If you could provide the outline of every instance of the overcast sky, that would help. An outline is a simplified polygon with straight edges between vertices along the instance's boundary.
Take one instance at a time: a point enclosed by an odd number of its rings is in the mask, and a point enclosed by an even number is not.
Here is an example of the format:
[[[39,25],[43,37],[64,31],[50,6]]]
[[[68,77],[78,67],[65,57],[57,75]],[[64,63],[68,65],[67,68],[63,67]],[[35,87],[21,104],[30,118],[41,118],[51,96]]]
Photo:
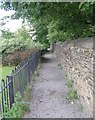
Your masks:
[[[22,24],[21,25],[22,21],[21,19],[19,20],[10,20],[4,27],[8,28],[8,30],[9,28],[11,32],[15,32],[18,28],[20,28]],[[14,14],[15,11],[10,10],[12,11],[10,11],[0,10],[0,20],[5,16],[12,16],[10,15]]]

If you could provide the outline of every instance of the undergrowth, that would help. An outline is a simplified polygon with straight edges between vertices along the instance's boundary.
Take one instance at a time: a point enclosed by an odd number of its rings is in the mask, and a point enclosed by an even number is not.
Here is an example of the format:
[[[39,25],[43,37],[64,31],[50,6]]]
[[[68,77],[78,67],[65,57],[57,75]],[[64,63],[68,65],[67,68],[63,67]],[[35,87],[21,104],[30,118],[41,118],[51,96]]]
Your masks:
[[[2,116],[4,118],[21,118],[25,113],[29,111],[28,101],[31,99],[31,92],[32,86],[30,82],[30,85],[27,86],[24,92],[23,98],[20,92],[17,92],[16,96],[15,94],[15,101],[12,105],[12,106],[11,110],[8,106],[8,105],[5,104],[5,108],[4,112]]]
[[[25,113],[25,112],[29,110],[28,106],[28,102],[23,100],[21,95],[20,92],[18,92],[15,97],[15,101],[12,105],[12,106],[11,110],[7,105],[5,105],[5,109],[3,114],[3,118],[21,118]]]

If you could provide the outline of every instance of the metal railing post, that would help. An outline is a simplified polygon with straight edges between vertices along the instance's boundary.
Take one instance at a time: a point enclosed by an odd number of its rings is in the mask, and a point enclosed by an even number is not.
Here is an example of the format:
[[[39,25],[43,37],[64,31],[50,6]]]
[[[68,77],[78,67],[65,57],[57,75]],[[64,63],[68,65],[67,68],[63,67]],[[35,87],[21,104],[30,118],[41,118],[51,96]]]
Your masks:
[[[30,63],[30,55],[28,58],[28,70],[29,82],[30,84],[31,74],[30,76],[31,71],[30,66],[31,68]]]
[[[8,77],[9,87],[9,95],[10,107],[11,109],[13,102],[14,104],[14,94],[13,81],[13,77],[11,76],[6,76]]]

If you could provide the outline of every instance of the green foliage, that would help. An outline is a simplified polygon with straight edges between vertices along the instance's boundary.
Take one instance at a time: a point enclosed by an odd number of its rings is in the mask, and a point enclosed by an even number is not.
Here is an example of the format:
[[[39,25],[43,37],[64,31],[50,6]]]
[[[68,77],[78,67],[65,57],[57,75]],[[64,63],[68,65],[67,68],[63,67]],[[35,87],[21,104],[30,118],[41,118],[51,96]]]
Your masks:
[[[74,89],[74,84],[73,86],[74,82],[71,80],[69,80],[66,76],[67,81],[67,85],[69,89],[67,97],[69,100],[73,100],[78,99],[77,91]]]
[[[38,47],[39,49],[43,48],[43,44],[42,46],[39,42],[35,42],[32,40],[27,32],[24,27],[20,29],[15,33],[14,32],[14,37],[13,37],[9,39],[3,38],[2,36],[1,41],[0,47],[2,48],[2,51],[0,52],[8,54],[12,53],[17,50],[24,50],[29,49],[34,47]]]
[[[14,35],[14,33],[7,31],[2,31],[2,38],[8,39],[16,37]]]
[[[24,28],[23,28],[19,30],[15,33],[14,38],[7,39],[3,38],[1,40],[1,46],[0,47],[2,47],[2,53],[7,53],[8,54],[12,53],[17,50],[24,50],[31,47],[31,45],[32,41],[27,32],[26,32]]]
[[[24,113],[29,109],[28,106],[27,102],[22,100],[22,98],[19,92],[18,92],[15,97],[15,103],[13,104],[11,109],[9,109],[9,108],[6,104],[5,108],[5,112],[3,114],[4,117],[7,118],[21,118]]]
[[[7,78],[5,77],[11,73],[11,70],[15,69],[14,68],[14,67],[7,66],[3,66],[1,67],[0,65],[0,74],[3,76],[0,76],[0,80],[5,79]]]
[[[83,3],[77,2],[63,2],[65,3],[57,2],[36,2],[38,3],[32,2],[21,2],[23,3],[18,2],[14,2],[13,4],[13,8],[16,12],[13,18],[20,18],[20,17],[24,19],[27,18],[28,21],[32,24],[35,31],[34,36],[36,35],[36,40],[43,44],[47,48],[51,42],[52,43],[58,41],[63,41],[67,40],[76,39],[82,37],[86,37],[93,36],[93,22],[92,18],[93,14],[93,10],[94,2],[88,2]],[[6,9],[9,4],[7,3],[2,6]]]
[[[90,30],[89,31],[90,25],[92,24],[91,17],[92,13],[93,15],[93,8],[91,4],[89,3],[85,3],[81,9],[79,7],[80,3],[29,3],[31,4],[23,3],[18,3],[19,5],[20,6],[16,7],[17,14],[19,14],[19,16],[26,17],[33,23],[35,30],[36,28],[36,33],[38,38],[43,40],[46,41],[45,36],[48,36],[48,38],[50,42],[58,40],[59,42],[60,40],[62,41],[66,39],[77,39],[75,38],[89,36],[92,34]],[[25,12],[22,13],[22,11],[23,11]],[[90,21],[90,23],[87,22]],[[20,8],[21,6],[21,10]],[[28,15],[27,13],[28,11]],[[21,12],[21,15],[20,13]]]
[[[9,33],[7,32],[6,34],[6,31],[1,39],[1,43],[0,46],[1,50],[0,48],[0,54],[2,57],[3,66],[4,65],[8,65],[9,63],[15,65],[16,65],[21,62],[22,59],[21,58],[20,59],[21,55],[19,56],[20,53],[22,51],[22,55],[25,56],[25,54],[23,54],[24,50],[26,53],[26,49],[28,52],[28,50],[36,48],[39,49],[45,49],[45,45],[40,43],[39,41],[33,41],[26,30],[25,29],[23,26],[22,28],[17,31],[17,32],[13,34],[9,32]],[[12,58],[15,57],[14,61],[13,59],[12,62],[9,60],[9,56],[12,55],[12,54],[14,55],[10,57]],[[21,51],[19,52],[17,51]],[[11,34],[13,35],[10,35]]]
[[[70,89],[68,93],[68,99],[72,100],[77,99],[78,99],[77,91],[73,89]]]

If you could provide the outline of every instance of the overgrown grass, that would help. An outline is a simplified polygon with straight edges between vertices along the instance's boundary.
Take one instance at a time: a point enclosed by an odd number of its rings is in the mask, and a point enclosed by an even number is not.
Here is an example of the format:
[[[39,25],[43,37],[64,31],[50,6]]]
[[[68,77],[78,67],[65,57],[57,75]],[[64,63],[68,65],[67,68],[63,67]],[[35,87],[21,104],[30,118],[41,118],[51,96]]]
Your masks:
[[[6,66],[0,66],[0,80],[3,79],[5,79],[7,75],[10,75],[12,69],[14,69],[14,67]]]

